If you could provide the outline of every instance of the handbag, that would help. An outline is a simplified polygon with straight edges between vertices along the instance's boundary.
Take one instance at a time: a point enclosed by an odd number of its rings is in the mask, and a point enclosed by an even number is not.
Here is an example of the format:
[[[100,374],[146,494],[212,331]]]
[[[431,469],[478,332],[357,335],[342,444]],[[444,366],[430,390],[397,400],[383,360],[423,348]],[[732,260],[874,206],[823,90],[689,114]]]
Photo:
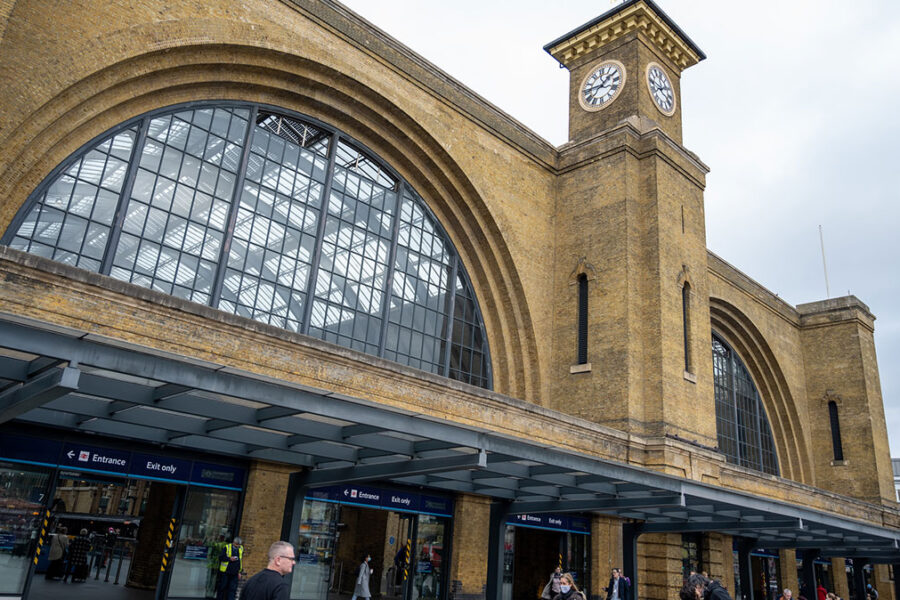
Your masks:
[[[546,584],[543,589],[541,596],[541,600],[551,600],[552,596],[551,587],[552,581]]]

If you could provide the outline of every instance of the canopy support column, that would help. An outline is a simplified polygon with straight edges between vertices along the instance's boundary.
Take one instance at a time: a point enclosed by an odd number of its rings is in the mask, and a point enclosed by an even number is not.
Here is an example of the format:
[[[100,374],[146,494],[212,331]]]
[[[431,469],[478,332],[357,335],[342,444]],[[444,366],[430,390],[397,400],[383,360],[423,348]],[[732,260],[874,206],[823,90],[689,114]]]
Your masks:
[[[629,594],[633,598],[639,598],[638,589],[639,580],[638,573],[638,561],[637,544],[638,538],[643,531],[643,523],[623,523],[622,528],[623,558],[623,576],[627,576],[631,578],[631,590]]]
[[[860,557],[858,558],[853,558],[853,587],[856,599],[857,600],[865,600],[866,598],[865,566],[868,561],[867,558]]]
[[[751,563],[751,552],[756,543],[754,538],[737,537],[740,588],[742,600],[754,600],[754,594]]]
[[[820,553],[820,549],[807,549],[802,552],[802,579],[800,583],[801,587],[800,593],[805,595],[808,600],[815,600],[817,597],[817,584],[814,565],[814,560]]]
[[[490,508],[488,561],[487,578],[485,594],[487,600],[501,600],[502,595],[504,550],[506,526],[506,522],[510,508],[510,501],[497,501],[492,503]]]

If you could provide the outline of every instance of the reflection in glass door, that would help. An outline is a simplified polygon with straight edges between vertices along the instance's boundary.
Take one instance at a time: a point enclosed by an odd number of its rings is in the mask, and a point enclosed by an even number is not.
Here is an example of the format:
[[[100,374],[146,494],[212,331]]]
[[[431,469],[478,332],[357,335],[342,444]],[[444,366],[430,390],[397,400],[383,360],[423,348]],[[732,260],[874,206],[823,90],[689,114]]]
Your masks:
[[[291,592],[291,599],[314,600],[323,600],[326,596],[331,580],[336,538],[336,528],[338,519],[339,505],[335,504],[308,500],[303,503],[298,550],[298,561],[293,570]]]
[[[218,558],[222,548],[233,538],[239,495],[238,491],[204,489],[191,487],[188,492],[179,533],[174,564],[167,596],[183,598],[214,598],[216,594],[216,585],[219,563]]]
[[[446,563],[444,559],[446,520],[429,515],[418,515],[418,521],[416,529],[416,541],[414,557],[412,564],[415,574],[413,579],[410,600],[436,600],[441,597]]]
[[[16,595],[22,593],[29,568],[31,558],[34,554],[49,480],[49,473],[31,470],[9,463],[0,463],[0,525],[0,595]]]

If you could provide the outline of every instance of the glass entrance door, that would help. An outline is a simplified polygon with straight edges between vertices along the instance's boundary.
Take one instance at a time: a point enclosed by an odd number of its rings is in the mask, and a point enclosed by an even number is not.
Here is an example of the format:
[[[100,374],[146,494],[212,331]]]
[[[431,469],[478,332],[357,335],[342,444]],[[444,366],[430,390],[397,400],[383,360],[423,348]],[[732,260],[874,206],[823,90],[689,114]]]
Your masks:
[[[48,472],[25,468],[15,464],[0,462],[0,595],[18,595],[23,593],[32,558],[37,544],[50,476]]]
[[[444,557],[446,520],[428,515],[418,515],[415,534],[416,540],[414,569],[415,573],[412,583],[410,600],[436,600],[442,597],[446,564]]]
[[[174,562],[166,596],[180,598],[215,598],[220,553],[225,544],[233,539],[238,505],[239,493],[235,491],[206,489],[192,487],[188,491],[180,526]]]
[[[303,504],[298,548],[299,556],[292,577],[291,598],[298,600],[350,600],[355,592],[363,560],[369,555],[368,589],[371,596],[389,600],[438,600],[446,596],[446,583],[448,519],[429,515],[408,513],[307,499]]]
[[[49,506],[51,513],[49,552],[42,552],[30,584],[28,600],[54,600],[60,596],[61,586],[76,585],[72,590],[82,594],[89,591],[96,596],[111,599],[121,597],[152,599],[159,577],[168,526],[183,486],[164,482],[125,478],[80,471],[60,470]],[[53,544],[69,546],[54,554]]]

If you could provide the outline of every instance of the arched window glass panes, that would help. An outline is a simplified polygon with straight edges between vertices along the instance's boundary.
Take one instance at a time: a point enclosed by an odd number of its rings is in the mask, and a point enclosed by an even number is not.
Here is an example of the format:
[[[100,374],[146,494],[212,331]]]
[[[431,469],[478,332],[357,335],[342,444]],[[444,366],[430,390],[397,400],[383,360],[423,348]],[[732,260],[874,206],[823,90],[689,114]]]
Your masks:
[[[249,109],[204,108],[151,118],[143,136],[137,166],[124,211],[124,218],[113,258],[110,276],[207,305],[211,295],[249,121]]]
[[[7,243],[12,247],[95,272],[100,271],[102,259],[106,252],[116,210],[123,187],[138,128],[133,127],[108,137],[76,159],[68,162],[67,167],[28,204],[29,209],[15,235]]]
[[[448,355],[446,345],[450,298],[449,291],[453,265],[444,239],[436,233],[433,222],[425,213],[419,199],[406,189],[403,195],[400,212],[400,228],[394,266],[385,353],[387,358],[437,373],[443,372]]]
[[[717,432],[719,449],[728,461],[746,467],[775,475],[779,474],[774,442],[768,420],[758,392],[744,364],[732,349],[717,336],[713,334],[712,343]]]
[[[257,116],[258,126],[254,128],[218,306],[223,310],[293,331],[301,331],[325,185],[330,134],[294,119],[262,112]]]
[[[483,325],[470,282],[448,238],[419,195],[391,169],[341,133],[303,117],[248,104],[222,103],[163,110],[125,123],[64,162],[32,195],[1,240],[10,246],[282,328],[312,336],[481,387],[491,387],[490,362]]]
[[[328,201],[316,283],[310,319],[310,335],[373,354],[378,354],[389,259],[397,204],[396,180],[382,176],[379,169],[371,167],[370,161],[342,140],[338,145],[331,189]]]
[[[475,385],[481,385],[488,380],[488,373],[484,370],[487,363],[486,348],[483,330],[479,323],[480,319],[478,315],[474,296],[469,286],[459,274],[456,279],[452,342],[450,358],[450,377],[471,383]]]

